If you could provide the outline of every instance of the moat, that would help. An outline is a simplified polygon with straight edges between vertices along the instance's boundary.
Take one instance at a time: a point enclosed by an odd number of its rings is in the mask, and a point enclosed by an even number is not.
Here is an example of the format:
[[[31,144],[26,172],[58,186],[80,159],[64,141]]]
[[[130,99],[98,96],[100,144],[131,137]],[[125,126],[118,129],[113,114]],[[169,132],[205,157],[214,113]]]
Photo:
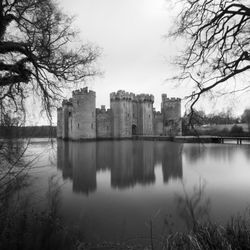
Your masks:
[[[170,231],[185,231],[190,222],[186,212],[184,198],[194,199],[198,189],[200,195],[195,210],[197,218],[201,220],[207,218],[214,222],[223,224],[229,221],[231,216],[239,212],[243,213],[250,203],[250,145],[204,144],[187,144],[159,141],[134,141],[130,140],[118,141],[76,142],[67,142],[59,140],[51,147],[51,143],[37,138],[32,142],[29,152],[34,153],[41,153],[35,169],[31,172],[31,185],[26,191],[36,195],[30,197],[41,200],[46,195],[49,177],[52,176],[60,188],[60,200],[59,211],[68,227],[74,225],[84,236],[85,241],[127,241],[150,239],[150,221],[152,221],[154,235],[158,237]],[[40,201],[39,206],[43,206]]]

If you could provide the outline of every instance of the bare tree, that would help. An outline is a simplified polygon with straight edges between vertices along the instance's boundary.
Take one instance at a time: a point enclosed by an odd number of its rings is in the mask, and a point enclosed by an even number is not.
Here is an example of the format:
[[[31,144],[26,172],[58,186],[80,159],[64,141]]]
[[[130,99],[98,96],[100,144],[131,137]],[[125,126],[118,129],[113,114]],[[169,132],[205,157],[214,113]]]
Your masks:
[[[35,93],[42,98],[43,106],[49,115],[53,102],[61,92],[62,88],[71,83],[83,82],[87,78],[97,74],[93,64],[98,56],[98,49],[88,44],[82,45],[77,48],[73,45],[79,44],[76,40],[77,33],[72,28],[72,17],[67,16],[61,12],[57,4],[52,0],[0,0],[0,99],[1,109],[5,108],[10,104],[14,104],[17,110],[23,107],[23,100],[32,93]]]
[[[181,74],[174,78],[183,81],[191,78],[197,88],[188,97],[191,102],[191,113],[194,106],[203,94],[208,93],[229,80],[239,76],[250,69],[250,39],[249,35],[250,29],[250,8],[249,1],[241,0],[181,0],[181,11],[178,16],[175,24],[175,28],[169,35],[176,38],[181,38],[185,40],[185,44],[188,44],[181,56],[177,58],[176,62],[182,70]],[[240,87],[238,86],[237,91],[249,88],[250,86]]]

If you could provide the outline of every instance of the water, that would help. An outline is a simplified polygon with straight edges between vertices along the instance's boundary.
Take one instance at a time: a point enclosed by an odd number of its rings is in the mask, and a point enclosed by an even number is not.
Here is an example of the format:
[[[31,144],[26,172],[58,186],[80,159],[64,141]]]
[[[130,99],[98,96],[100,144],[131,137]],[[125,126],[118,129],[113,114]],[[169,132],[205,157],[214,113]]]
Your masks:
[[[193,201],[193,208],[196,219],[201,220],[208,219],[214,222],[225,224],[233,214],[243,213],[250,203],[250,145],[196,144],[186,144],[157,141],[111,141],[89,142],[64,142],[60,140],[53,145],[55,149],[51,149],[51,143],[37,140],[30,145],[30,153],[40,153],[39,159],[36,163],[36,168],[32,170],[32,184],[29,189],[37,203],[41,205],[45,198],[49,177],[53,175],[60,188],[60,212],[67,226],[73,226],[79,230],[87,241],[122,241],[149,238],[150,232],[150,220],[153,227],[153,234],[158,237],[170,231],[183,231],[192,225],[185,200]]]

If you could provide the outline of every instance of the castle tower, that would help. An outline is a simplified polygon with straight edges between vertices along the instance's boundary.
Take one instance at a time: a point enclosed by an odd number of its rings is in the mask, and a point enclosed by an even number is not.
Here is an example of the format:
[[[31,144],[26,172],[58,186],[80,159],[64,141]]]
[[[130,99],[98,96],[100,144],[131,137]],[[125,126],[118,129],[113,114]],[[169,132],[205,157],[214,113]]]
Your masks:
[[[62,115],[61,113],[62,121],[62,139],[69,139],[69,117],[71,116],[72,112],[72,104],[71,102],[67,100],[63,100],[62,105]]]
[[[88,91],[88,87],[78,90],[72,92],[72,100],[73,108],[72,121],[70,125],[71,129],[71,139],[75,140],[78,139],[95,139],[96,137],[96,95],[94,91]]]
[[[101,109],[96,109],[96,137],[99,138],[111,138],[112,136],[113,127],[112,120],[112,113],[110,109],[106,110],[105,106],[103,105],[102,104]]]
[[[62,138],[62,118],[63,114],[62,109],[61,107],[57,109],[57,138]]]
[[[153,109],[154,97],[153,95],[149,95],[141,94],[136,96],[137,104],[137,125],[138,127],[136,131],[136,134],[141,135],[153,135]]]
[[[167,94],[163,94],[162,97],[162,103],[161,105],[163,117],[163,135],[172,136],[180,135],[182,134],[181,117],[181,99],[179,98],[167,98]]]
[[[116,138],[127,138],[132,136],[132,131],[133,109],[133,104],[134,94],[130,93],[121,90],[116,93],[111,93],[110,96],[110,104],[112,112],[113,126],[113,137]]]

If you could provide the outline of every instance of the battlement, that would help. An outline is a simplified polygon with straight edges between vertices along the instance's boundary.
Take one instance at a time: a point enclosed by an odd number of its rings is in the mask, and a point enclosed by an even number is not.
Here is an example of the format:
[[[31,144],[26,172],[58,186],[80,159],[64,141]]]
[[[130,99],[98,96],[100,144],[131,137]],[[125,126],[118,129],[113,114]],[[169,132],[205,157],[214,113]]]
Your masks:
[[[99,114],[106,114],[104,113],[109,114],[111,113],[111,109],[107,109],[106,110],[105,105],[101,105],[101,108],[96,108],[96,112],[97,116]]]
[[[62,101],[62,106],[72,106],[72,99],[69,100],[65,99]]]
[[[162,112],[158,111],[154,111],[154,115],[157,116],[162,116]]]
[[[122,90],[117,91],[110,94],[110,108],[108,109],[103,105],[96,109],[96,93],[85,87],[72,92],[72,97],[68,99],[63,100],[61,107],[57,109],[58,129],[57,136],[66,139],[78,140],[79,139],[112,138],[132,138],[132,135],[155,135],[159,136],[164,135],[177,135],[181,134],[181,123],[180,119],[181,115],[181,98],[168,98],[166,94],[162,95],[161,111],[156,111],[153,106],[154,100],[154,96],[150,94],[136,94]],[[178,127],[174,124],[177,123]]]
[[[88,87],[84,87],[86,88],[82,88],[78,90],[73,91],[72,94],[73,97],[81,95],[85,95],[86,94],[95,96],[96,93],[94,91],[90,90],[88,90]]]
[[[135,96],[135,94],[134,93],[126,92],[123,90],[119,90],[119,91],[111,93],[110,95],[110,99],[111,101],[120,100],[132,100],[130,101],[134,100]]]
[[[175,97],[168,98],[166,94],[162,94],[162,102],[181,102],[181,98],[173,98]]]
[[[110,94],[110,99],[111,101],[118,100],[129,100],[137,102],[154,102],[154,96],[152,95],[147,94],[143,94],[135,95],[135,94],[130,92],[126,92],[122,90],[117,91],[119,92],[114,92]]]
[[[145,94],[140,94],[135,96],[135,101],[140,102],[149,102],[153,103],[154,101],[154,97],[153,95]]]

